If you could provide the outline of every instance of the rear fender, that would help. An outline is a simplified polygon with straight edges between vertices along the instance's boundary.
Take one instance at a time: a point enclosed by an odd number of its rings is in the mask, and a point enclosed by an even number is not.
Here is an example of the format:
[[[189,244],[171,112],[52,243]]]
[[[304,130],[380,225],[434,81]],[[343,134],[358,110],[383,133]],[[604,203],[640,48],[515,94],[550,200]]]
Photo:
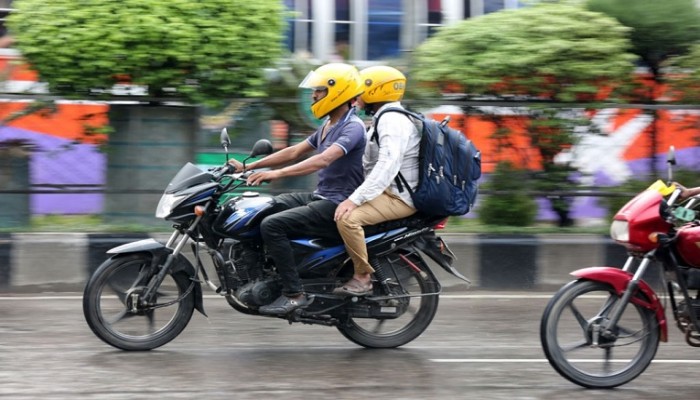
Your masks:
[[[430,236],[424,235],[417,239],[413,244],[416,248],[426,255],[446,271],[456,277],[470,284],[472,284],[470,280],[464,276],[452,266],[452,262],[456,258],[446,246],[442,240],[434,235]],[[444,248],[442,251],[435,243],[435,240],[439,240]],[[444,255],[443,251],[449,253]]]
[[[107,253],[117,257],[121,255],[143,252],[151,254],[154,260],[163,260],[173,252],[163,244],[151,238],[137,241],[118,246],[107,251]],[[189,260],[180,253],[177,258],[173,261],[173,265],[171,271],[174,274],[181,274],[185,275],[194,282],[193,292],[195,297],[195,308],[201,313],[206,316],[203,306],[203,295],[201,285],[195,274],[195,268]]]
[[[618,295],[622,295],[633,277],[630,273],[614,267],[590,267],[571,272],[571,275],[575,276],[580,279],[583,279],[610,284]],[[644,299],[637,296],[632,297],[631,302],[648,309],[654,312],[661,330],[661,340],[665,342],[668,341],[667,322],[664,309],[659,298],[651,287],[645,281],[640,280],[638,284],[638,290],[644,295]]]

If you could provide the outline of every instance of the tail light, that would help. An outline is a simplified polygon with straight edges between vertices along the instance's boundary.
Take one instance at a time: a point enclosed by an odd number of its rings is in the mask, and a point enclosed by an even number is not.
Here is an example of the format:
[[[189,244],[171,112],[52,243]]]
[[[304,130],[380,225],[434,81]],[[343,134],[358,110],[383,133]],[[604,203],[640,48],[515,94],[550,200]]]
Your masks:
[[[436,230],[440,230],[445,228],[447,224],[448,219],[446,218],[433,225],[435,226],[432,227]]]

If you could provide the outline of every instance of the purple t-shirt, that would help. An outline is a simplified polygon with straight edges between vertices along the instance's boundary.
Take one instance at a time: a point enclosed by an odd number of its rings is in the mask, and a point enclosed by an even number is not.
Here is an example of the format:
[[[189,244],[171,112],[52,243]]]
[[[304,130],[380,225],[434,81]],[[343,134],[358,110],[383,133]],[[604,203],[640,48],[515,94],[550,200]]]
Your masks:
[[[338,204],[346,199],[364,181],[364,174],[362,161],[365,145],[365,126],[361,119],[355,115],[354,107],[346,113],[336,125],[327,132],[325,139],[321,142],[322,127],[305,140],[320,154],[332,145],[338,145],[346,154],[318,172],[318,185],[314,193]]]

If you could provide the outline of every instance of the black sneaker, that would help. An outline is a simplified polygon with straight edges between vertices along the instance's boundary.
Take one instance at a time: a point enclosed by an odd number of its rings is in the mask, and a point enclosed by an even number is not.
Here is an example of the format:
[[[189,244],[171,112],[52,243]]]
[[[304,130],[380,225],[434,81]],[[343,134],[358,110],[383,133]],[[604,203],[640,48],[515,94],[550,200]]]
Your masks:
[[[304,308],[313,302],[313,297],[310,298],[304,295],[299,299],[293,299],[286,296],[282,295],[270,304],[260,307],[258,311],[262,314],[271,315],[285,315],[299,308]]]

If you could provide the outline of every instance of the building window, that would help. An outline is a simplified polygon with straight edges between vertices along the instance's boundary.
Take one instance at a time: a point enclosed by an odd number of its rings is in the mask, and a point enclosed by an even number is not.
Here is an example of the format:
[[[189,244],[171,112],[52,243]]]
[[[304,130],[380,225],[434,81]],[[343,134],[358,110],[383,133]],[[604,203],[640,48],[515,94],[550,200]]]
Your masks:
[[[368,0],[368,17],[367,60],[377,60],[397,56],[400,51],[400,37],[402,17],[402,2],[393,0]]]
[[[443,14],[442,9],[441,0],[428,0],[428,7],[427,26],[428,36],[432,36],[436,29],[444,24],[443,19]]]
[[[12,0],[0,0],[0,48],[5,48],[12,47],[12,38],[8,35],[8,31],[5,22],[7,17],[13,9],[12,8]]]
[[[350,57],[350,36],[351,26],[353,23],[350,6],[350,0],[335,0],[335,20],[333,21],[334,27],[334,57],[339,61],[348,60]]]
[[[292,53],[299,52],[306,52],[310,50],[311,46],[311,41],[313,30],[313,10],[311,6],[311,0],[284,0],[284,4],[291,15],[287,19],[287,30],[285,36],[285,41],[287,49]]]
[[[487,14],[495,12],[501,10],[505,8],[505,0],[484,0],[484,14]]]

